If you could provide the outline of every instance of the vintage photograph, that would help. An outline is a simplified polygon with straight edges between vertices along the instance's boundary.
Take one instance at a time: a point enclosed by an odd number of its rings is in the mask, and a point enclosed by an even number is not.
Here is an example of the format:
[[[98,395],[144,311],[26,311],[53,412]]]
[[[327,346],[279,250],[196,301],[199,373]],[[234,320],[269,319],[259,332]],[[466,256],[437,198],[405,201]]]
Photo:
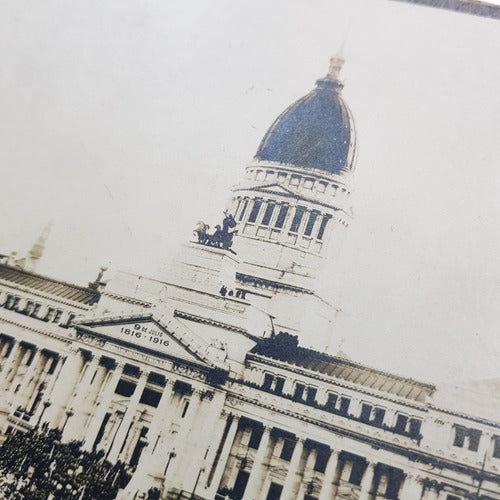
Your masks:
[[[180,1],[3,1],[1,11],[0,146],[0,500],[332,500],[500,500],[500,343],[498,332],[500,301],[500,2],[407,0]]]

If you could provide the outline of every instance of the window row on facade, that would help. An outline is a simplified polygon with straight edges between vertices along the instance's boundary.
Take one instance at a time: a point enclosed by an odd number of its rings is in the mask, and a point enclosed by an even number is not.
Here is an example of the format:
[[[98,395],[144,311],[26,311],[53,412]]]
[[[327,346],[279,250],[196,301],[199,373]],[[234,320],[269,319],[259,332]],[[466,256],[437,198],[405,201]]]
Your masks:
[[[379,405],[364,401],[357,402],[357,411],[352,410],[352,397],[329,390],[320,395],[318,388],[301,381],[294,381],[285,391],[286,378],[269,373],[264,373],[263,381],[259,384],[252,384],[267,392],[278,395],[278,396],[354,420],[417,440],[421,440],[421,419],[405,413],[396,413],[394,420],[391,424],[387,423],[387,410]]]
[[[75,312],[65,311],[59,307],[51,306],[16,294],[5,292],[0,292],[0,307],[12,311],[49,323],[54,323],[64,328],[69,327],[76,316]]]
[[[236,221],[257,225],[256,226],[269,228],[279,232],[284,231],[316,239],[317,240],[323,240],[328,223],[331,218],[331,214],[322,214],[316,210],[309,210],[307,207],[299,205],[295,206],[271,200],[243,198],[238,200],[235,212]]]
[[[473,452],[479,451],[480,445],[482,439],[487,439],[487,436],[483,436],[483,432],[479,429],[475,428],[467,427],[463,425],[455,424],[453,426],[452,445],[457,448],[459,448]],[[488,455],[493,458],[500,458],[500,435],[492,435],[490,443],[485,443],[490,446],[487,451]]]

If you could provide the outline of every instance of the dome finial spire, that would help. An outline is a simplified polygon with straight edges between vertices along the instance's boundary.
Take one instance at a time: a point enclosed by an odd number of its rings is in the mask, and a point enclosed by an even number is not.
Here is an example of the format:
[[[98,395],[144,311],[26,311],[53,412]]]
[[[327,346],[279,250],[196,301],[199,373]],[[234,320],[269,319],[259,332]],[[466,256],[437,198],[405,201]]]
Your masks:
[[[339,81],[339,75],[345,61],[343,54],[344,43],[342,43],[337,52],[330,60],[330,65],[328,74],[327,79],[334,81]]]

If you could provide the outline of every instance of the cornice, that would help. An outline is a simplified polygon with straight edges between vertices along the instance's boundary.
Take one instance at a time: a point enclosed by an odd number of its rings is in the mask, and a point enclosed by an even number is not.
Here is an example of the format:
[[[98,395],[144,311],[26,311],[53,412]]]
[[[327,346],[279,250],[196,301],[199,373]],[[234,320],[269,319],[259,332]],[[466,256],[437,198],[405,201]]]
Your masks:
[[[240,401],[254,406],[258,406],[269,410],[273,413],[279,413],[304,422],[312,424],[325,429],[335,434],[343,436],[369,445],[376,449],[382,449],[406,458],[413,462],[419,462],[443,469],[450,469],[469,476],[473,474],[482,476],[483,478],[494,482],[500,484],[500,474],[485,471],[476,466],[467,465],[445,458],[436,456],[423,451],[394,443],[390,443],[372,436],[367,436],[366,433],[358,433],[352,430],[333,424],[327,423],[323,420],[318,420],[265,403],[262,399],[254,400],[249,397],[238,393],[232,392],[228,397],[227,401],[231,404],[231,399]]]
[[[110,298],[131,304],[135,305],[139,305],[143,307],[149,308],[153,306],[152,302],[150,302],[126,296],[112,292],[103,292],[101,296]]]
[[[248,336],[249,334],[247,330],[243,328],[232,325],[222,322],[188,313],[176,310],[174,312],[174,317],[177,317],[181,319],[185,319],[191,321],[202,324],[206,324],[238,333]]]
[[[478,417],[456,410],[444,408],[429,402],[429,409],[442,413],[443,413],[468,420],[485,425],[496,428],[500,429],[500,422],[487,419],[482,417]]]
[[[24,322],[18,321],[13,320],[5,317],[3,313],[0,313],[0,320],[1,320],[16,326],[42,335],[47,337],[52,338],[65,343],[68,344],[72,343],[72,339],[65,336],[60,335],[52,331],[47,330],[49,329],[36,328]],[[65,328],[65,332],[69,331]]]
[[[391,402],[404,405],[424,412],[428,411],[426,403],[394,395],[374,389],[339,378],[334,376],[330,376],[322,373],[304,368],[297,365],[252,353],[248,353],[246,359],[252,361],[261,362],[266,365],[272,366],[292,373],[297,374],[329,384],[333,382],[338,386],[361,393],[379,398]],[[366,368],[368,372],[371,369]]]
[[[21,285],[2,279],[0,279],[0,286],[4,286],[12,290],[15,290],[30,296],[36,296],[41,298],[52,303],[56,303],[63,304],[70,307],[75,309],[79,309],[83,311],[87,311],[91,309],[93,305],[84,304],[80,302],[68,300],[57,295],[50,294],[27,286]]]
[[[314,291],[303,288],[290,285],[271,280],[268,280],[264,278],[260,278],[246,274],[236,272],[236,280],[241,283],[247,283],[249,282],[257,285],[261,285],[265,288],[270,288],[281,289],[290,291],[302,294],[313,295],[315,294]]]

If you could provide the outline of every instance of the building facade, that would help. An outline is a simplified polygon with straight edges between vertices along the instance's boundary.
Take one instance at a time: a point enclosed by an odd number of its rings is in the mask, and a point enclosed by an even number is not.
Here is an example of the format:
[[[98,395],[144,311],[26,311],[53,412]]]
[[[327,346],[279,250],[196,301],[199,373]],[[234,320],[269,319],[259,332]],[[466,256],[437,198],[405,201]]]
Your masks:
[[[356,142],[353,118],[341,95],[341,57],[334,57],[327,76],[319,80],[312,91],[282,113],[265,136],[241,183],[234,189],[218,234],[206,234],[203,223],[197,231],[198,241],[185,244],[182,255],[164,275],[153,278],[122,272],[104,282],[102,273],[85,288],[36,274],[35,267],[47,235],[43,234],[28,262],[3,256],[0,267],[0,438],[45,424],[62,430],[64,441],[81,440],[86,450],[102,450],[109,461],[127,463],[133,477],[117,498],[145,498],[155,487],[162,499],[186,498],[213,499],[358,499],[427,500],[500,499],[500,420],[441,404],[432,385],[375,369],[330,353],[336,308],[317,293],[315,285],[326,258],[334,258],[352,216],[349,199],[356,158]]]

